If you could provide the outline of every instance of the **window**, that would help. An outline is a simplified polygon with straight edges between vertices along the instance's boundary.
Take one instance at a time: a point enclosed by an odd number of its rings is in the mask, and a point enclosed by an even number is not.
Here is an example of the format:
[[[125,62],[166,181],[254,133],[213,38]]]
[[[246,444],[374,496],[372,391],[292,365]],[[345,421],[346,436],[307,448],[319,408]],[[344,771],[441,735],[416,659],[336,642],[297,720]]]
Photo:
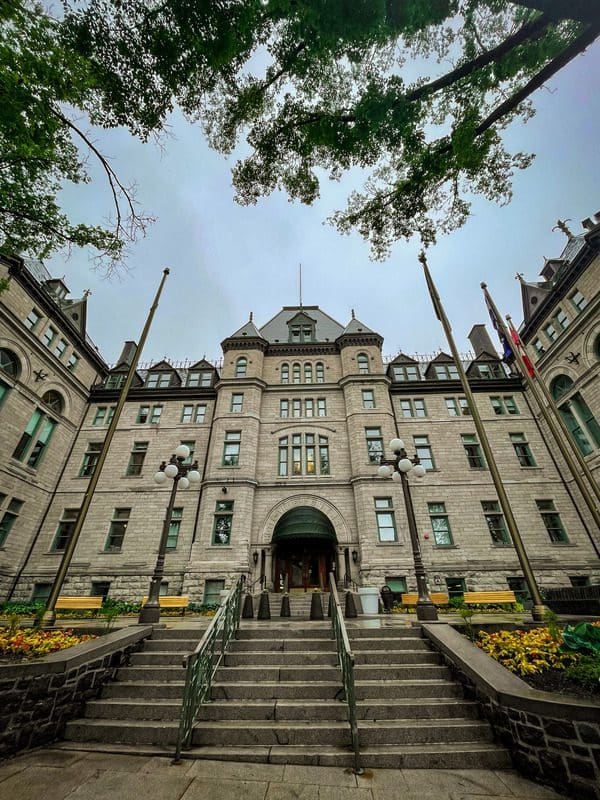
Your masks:
[[[570,300],[575,309],[579,312],[583,311],[588,303],[587,299],[584,296],[578,289],[569,296]]]
[[[383,442],[381,428],[377,427],[370,427],[365,429],[366,443],[369,462],[373,464],[378,464],[383,455]]]
[[[78,515],[80,509],[74,508],[64,510],[51,546],[51,551],[64,551],[72,535]]]
[[[385,576],[385,584],[392,590],[394,602],[399,603],[401,600],[401,596],[403,593],[407,593],[407,582],[405,576]]]
[[[322,362],[317,362],[315,367],[316,373],[316,383],[324,383],[324,366]]]
[[[419,380],[418,370],[416,365],[403,365],[401,366],[394,366],[393,369],[394,381],[414,381]]]
[[[110,590],[111,584],[109,581],[92,581],[91,583],[90,596],[101,596],[103,602],[108,598]]]
[[[204,604],[213,605],[220,605],[220,593],[224,588],[225,580],[219,579],[217,580],[206,580],[205,582],[203,600]]]
[[[239,459],[241,440],[241,431],[230,431],[225,433],[225,438],[222,462],[222,466],[235,466],[239,464]]]
[[[285,399],[280,399],[280,418],[288,418],[289,414],[289,400]]]
[[[284,384],[288,384],[289,382],[289,366],[286,362],[281,365],[281,383]]]
[[[322,398],[317,399],[317,417],[325,417],[327,414],[326,403],[326,399]]]
[[[58,342],[54,350],[54,354],[57,358],[61,359],[66,350],[68,345],[67,341],[61,338]]]
[[[370,370],[369,367],[369,360],[368,355],[364,353],[357,354],[357,362],[358,370],[359,374],[368,374]]]
[[[413,439],[415,451],[422,466],[428,471],[433,471],[435,468],[435,463],[433,457],[431,445],[430,445],[428,436],[423,435],[421,436],[414,436]]]
[[[295,418],[299,418],[301,415],[301,400],[299,399],[293,399],[292,402],[292,416]]]
[[[160,389],[169,387],[171,383],[171,373],[166,372],[154,372],[147,375],[145,386],[149,389],[154,389],[158,388]],[[192,385],[196,386],[199,384],[190,384],[189,379],[188,380],[188,386]],[[194,375],[198,375],[201,373],[191,373],[190,376]]]
[[[314,477],[317,473],[317,446],[318,450],[319,475],[328,475],[330,467],[329,462],[329,450],[327,437],[321,436],[317,439],[314,434],[309,433],[305,434],[292,434],[290,444],[290,437],[283,437],[279,439],[278,458],[278,477],[287,477],[291,469],[292,476],[308,475]]]
[[[295,343],[314,341],[313,330],[313,325],[306,323],[301,324],[294,324],[289,326],[290,332],[289,341]]]
[[[13,457],[22,462],[26,461],[28,466],[34,468],[38,467],[42,459],[57,423],[52,419],[46,416],[41,409],[36,409],[33,413],[13,453]]]
[[[590,586],[590,576],[568,576],[572,587],[581,587]]]
[[[558,337],[558,334],[553,324],[549,323],[543,327],[544,332],[551,343],[555,341]]]
[[[115,508],[113,514],[105,546],[105,551],[120,551],[122,547],[128,524],[131,508]]]
[[[0,547],[4,546],[5,542],[13,527],[25,502],[15,498],[11,498],[8,503],[5,510],[0,518]],[[6,496],[4,495],[0,495],[0,506],[4,503]]]
[[[600,427],[595,418],[581,394],[577,392],[558,406],[558,410],[578,448],[583,455],[587,455],[593,451],[593,445],[600,448]],[[557,375],[550,384],[550,389],[555,402],[571,391],[574,385],[573,381],[568,375]]]
[[[58,334],[57,330],[50,326],[49,326],[44,333],[42,337],[42,342],[47,348],[51,348],[52,344],[53,344],[54,340]]]
[[[564,528],[559,514],[556,510],[555,505],[553,500],[543,499],[545,500],[536,500],[536,504],[541,516],[549,536],[551,542],[556,543],[568,543],[569,539]]]
[[[394,513],[392,499],[388,497],[384,498],[375,498],[374,500],[379,542],[393,542],[397,541],[397,537]]]
[[[400,407],[404,418],[408,418],[417,417],[422,418],[427,416],[425,404],[423,399],[406,399],[400,401]]]
[[[206,411],[206,404],[201,404],[197,405],[186,405],[182,406],[181,423],[189,423],[193,422],[199,424],[204,423]]]
[[[314,403],[313,399],[306,399],[305,402],[305,415],[308,419],[309,418],[314,416]]]
[[[169,527],[166,545],[167,549],[172,550],[176,549],[178,542],[183,513],[183,507],[174,507],[172,511]]]
[[[235,367],[235,377],[246,377],[247,371],[248,359],[243,356],[237,359]]]
[[[141,475],[144,462],[148,447],[148,442],[134,442],[126,472],[126,476],[137,476]]]
[[[519,410],[513,396],[494,396],[489,398],[495,414],[498,415],[519,415]]]
[[[461,577],[447,577],[445,579],[446,589],[450,600],[463,597],[465,590],[465,579]]]
[[[501,511],[500,503],[497,501],[481,501],[482,508],[484,515],[491,537],[493,543],[497,545],[509,545],[511,543],[504,516]]]
[[[32,590],[31,599],[32,603],[46,604],[49,598],[53,583],[35,583]]]
[[[41,400],[50,410],[57,414],[62,414],[64,407],[64,401],[62,395],[58,392],[54,390],[49,390],[42,395]]]
[[[304,383],[309,384],[313,383],[312,377],[313,379],[313,374],[312,365],[309,361],[304,364]]]
[[[500,364],[491,362],[492,363],[478,363],[478,370],[480,378],[487,379],[504,378],[505,374]]]
[[[162,405],[156,405],[154,406],[140,406],[138,412],[136,420],[136,424],[143,424],[149,422],[153,424],[159,423],[162,412]]]
[[[523,604],[526,609],[531,607],[530,599],[531,600],[529,589],[526,580],[521,577],[506,577],[508,588],[514,592],[517,601]]]
[[[234,413],[241,413],[243,408],[243,397],[244,397],[243,393],[232,393],[231,400],[230,411]]]
[[[16,355],[11,351],[4,348],[0,348],[0,370],[11,378],[16,379],[20,376],[20,363]]]
[[[292,366],[292,380],[293,384],[301,384],[301,365],[298,363],[294,363]]]
[[[36,327],[41,319],[41,315],[34,307],[29,313],[24,322],[25,326],[29,329],[33,331]]]
[[[375,404],[374,391],[370,389],[365,389],[367,390],[362,390],[362,404],[363,408],[367,409],[371,409],[375,408]]]
[[[436,502],[434,503],[428,503],[428,510],[432,527],[435,545],[440,547],[451,546],[454,544],[449,521],[445,506],[445,503]]]
[[[475,434],[462,434],[461,438],[468,462],[470,468],[475,469],[485,469],[485,464],[482,452],[476,436]]]
[[[101,442],[89,442],[84,456],[81,468],[79,472],[79,477],[91,477],[94,472],[102,449],[103,443]]]
[[[543,355],[546,351],[544,346],[542,342],[538,337],[533,342],[533,347],[538,358]]]
[[[103,406],[99,406],[96,410],[94,417],[92,421],[92,425],[96,426],[109,425],[112,419],[114,414],[115,408],[114,406],[109,407]]]
[[[188,456],[182,463],[185,465],[192,465],[194,461],[195,440],[187,440],[185,441],[181,441],[179,444],[187,446],[190,452]]]
[[[556,313],[554,319],[558,328],[560,328],[560,330],[564,330],[568,327],[569,323],[569,319],[564,310],[559,308]]]
[[[208,371],[193,371],[188,373],[186,384],[187,388],[209,388],[212,384],[212,372]],[[169,383],[166,384],[168,387]]]
[[[443,380],[458,379],[459,377],[457,369],[454,364],[435,364],[434,367],[435,375],[438,380]]]
[[[10,386],[0,379],[0,408],[4,401],[10,390]]]
[[[221,546],[230,544],[231,538],[233,512],[234,508],[234,501],[217,501],[216,503],[213,526],[213,531],[212,544]]]
[[[126,375],[122,374],[112,374],[106,377],[104,386],[108,389],[121,389],[126,381]]]
[[[453,417],[466,416],[471,416],[471,411],[469,407],[468,402],[463,396],[459,398],[445,398],[445,402],[448,413],[448,415]]]
[[[525,434],[521,433],[510,433],[509,436],[514,448],[521,467],[535,467],[536,463],[529,447]]]

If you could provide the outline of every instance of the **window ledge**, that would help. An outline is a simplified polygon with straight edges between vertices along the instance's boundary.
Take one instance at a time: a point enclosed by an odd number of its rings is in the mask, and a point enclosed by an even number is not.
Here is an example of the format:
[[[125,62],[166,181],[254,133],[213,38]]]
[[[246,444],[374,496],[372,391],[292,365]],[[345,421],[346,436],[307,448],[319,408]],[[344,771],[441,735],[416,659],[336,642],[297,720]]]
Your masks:
[[[124,474],[121,478],[128,479],[132,479],[141,478],[145,477],[143,473],[132,475],[128,474]]]
[[[433,545],[434,549],[444,550],[455,549],[459,549],[459,546],[455,544],[449,545],[441,545],[435,544]]]
[[[532,470],[536,470],[541,471],[542,467],[535,465],[528,466],[520,465],[520,469],[529,471]]]
[[[504,543],[500,543],[492,542],[492,547],[500,549],[511,548],[513,547],[512,543],[508,542]]]
[[[376,545],[378,547],[402,546],[404,546],[405,542],[395,541],[384,542],[382,541],[378,541]]]
[[[212,549],[213,548],[221,550],[224,549],[228,549],[232,550],[233,546],[230,544],[226,545],[224,544],[218,544],[212,543],[209,545]]]
[[[99,551],[98,550],[99,554],[110,555],[121,554],[123,549],[119,548],[112,548],[110,549],[103,549]]]
[[[552,546],[561,547],[575,547],[579,546],[576,543],[568,541],[566,542],[555,542],[551,541],[548,543]]]

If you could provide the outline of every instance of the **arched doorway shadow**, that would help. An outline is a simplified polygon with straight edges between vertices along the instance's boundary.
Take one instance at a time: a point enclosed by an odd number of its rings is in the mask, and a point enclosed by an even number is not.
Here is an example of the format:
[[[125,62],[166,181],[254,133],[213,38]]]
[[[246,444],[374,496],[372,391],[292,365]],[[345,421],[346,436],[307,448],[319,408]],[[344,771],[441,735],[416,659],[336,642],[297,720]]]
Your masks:
[[[329,573],[336,570],[336,549],[337,539],[334,528],[326,515],[316,508],[305,506],[288,510],[276,524],[272,539],[274,551],[274,591],[310,591],[314,589],[327,590]]]

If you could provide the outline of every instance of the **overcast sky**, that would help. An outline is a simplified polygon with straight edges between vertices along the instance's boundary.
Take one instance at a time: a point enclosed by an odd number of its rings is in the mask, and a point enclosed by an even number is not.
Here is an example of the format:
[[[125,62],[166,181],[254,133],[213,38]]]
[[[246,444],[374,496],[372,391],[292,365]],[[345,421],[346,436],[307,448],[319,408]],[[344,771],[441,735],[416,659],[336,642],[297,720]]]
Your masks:
[[[143,211],[158,217],[145,239],[132,248],[128,271],[108,281],[92,271],[85,252],[45,261],[54,276],[64,275],[74,297],[91,288],[87,330],[108,362],[115,362],[125,339],[138,339],[165,265],[172,268],[141,360],[220,358],[220,342],[243,324],[252,310],[256,324],[262,326],[284,305],[299,304],[298,263],[302,264],[304,305],[318,305],[342,324],[346,324],[354,307],[357,317],[384,337],[383,353],[427,353],[446,348],[441,327],[434,315],[417,258],[419,242],[398,242],[386,263],[370,262],[368,245],[357,235],[342,236],[324,221],[332,211],[345,207],[346,194],[354,187],[351,176],[340,183],[323,183],[321,199],[312,208],[290,203],[284,195],[276,194],[247,209],[234,203],[228,161],[206,147],[200,128],[176,116],[172,121],[172,135],[162,152],[152,144],[142,145],[125,132],[97,133],[96,140],[124,181],[136,181]],[[460,230],[441,237],[429,251],[429,263],[461,350],[468,350],[467,335],[474,323],[488,322],[479,285],[484,279],[501,310],[521,321],[520,294],[515,272],[523,272],[527,280],[537,280],[545,257],[557,257],[566,243],[565,235],[552,229],[558,219],[572,218],[571,229],[579,234],[582,220],[600,209],[600,42],[561,71],[549,85],[533,95],[538,114],[525,125],[517,123],[503,134],[510,150],[537,153],[533,166],[515,176],[513,201],[504,208],[476,197],[470,221]],[[87,187],[64,190],[64,206],[72,213],[96,222],[109,208],[105,185],[99,180]]]

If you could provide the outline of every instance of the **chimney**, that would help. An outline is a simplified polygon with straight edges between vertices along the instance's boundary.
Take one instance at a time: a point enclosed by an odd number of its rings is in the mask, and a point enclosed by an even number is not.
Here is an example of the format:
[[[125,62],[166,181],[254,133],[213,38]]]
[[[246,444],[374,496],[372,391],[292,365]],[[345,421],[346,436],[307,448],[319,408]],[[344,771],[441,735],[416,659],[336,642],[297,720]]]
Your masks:
[[[120,364],[124,362],[130,366],[133,360],[133,359],[137,345],[134,341],[125,341],[122,352],[117,362]]]
[[[485,324],[481,323],[482,324],[475,324],[469,333],[468,338],[474,351],[476,357],[478,357],[484,352],[485,352],[491,355],[496,355],[496,349],[493,344],[487,331]]]
[[[583,228],[589,231],[593,230],[595,226],[595,224],[593,220],[589,217],[584,219],[581,223]]]

